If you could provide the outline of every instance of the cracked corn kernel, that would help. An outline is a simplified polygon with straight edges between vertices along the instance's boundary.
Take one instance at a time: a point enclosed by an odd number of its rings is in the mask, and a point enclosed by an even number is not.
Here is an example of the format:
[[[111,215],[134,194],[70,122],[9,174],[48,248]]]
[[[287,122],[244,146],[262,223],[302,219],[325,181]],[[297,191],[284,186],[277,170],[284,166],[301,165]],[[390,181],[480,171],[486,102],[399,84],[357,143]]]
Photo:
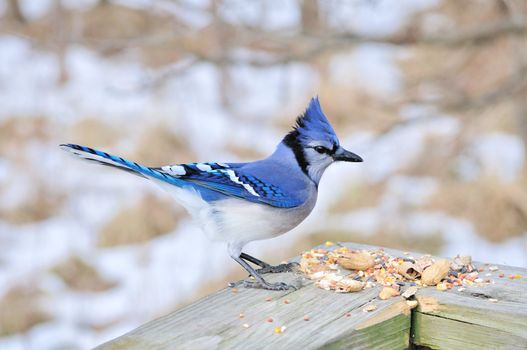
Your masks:
[[[367,305],[367,306],[363,308],[363,312],[369,312],[373,311],[377,309],[377,306],[374,304],[371,304]]]
[[[282,333],[286,330],[286,326],[283,326],[279,327],[275,327],[274,329],[274,333],[278,334]]]
[[[325,245],[329,247],[334,245],[334,243],[330,241],[326,241],[325,244]]]
[[[406,302],[408,306],[412,309],[418,306],[418,301],[416,300],[407,300]]]
[[[444,291],[448,289],[448,285],[447,287],[446,283],[439,283],[438,285],[437,283],[436,289],[442,291]]]
[[[380,299],[385,300],[390,299],[388,298],[394,297],[399,295],[399,292],[394,289],[390,287],[384,287],[380,292],[378,296]]]

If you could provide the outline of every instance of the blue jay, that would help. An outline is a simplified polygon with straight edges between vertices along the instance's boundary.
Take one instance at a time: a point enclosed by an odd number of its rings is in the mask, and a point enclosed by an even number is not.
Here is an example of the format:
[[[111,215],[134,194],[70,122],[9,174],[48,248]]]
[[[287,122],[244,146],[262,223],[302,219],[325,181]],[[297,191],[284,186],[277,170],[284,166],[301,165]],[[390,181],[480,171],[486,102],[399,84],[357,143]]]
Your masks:
[[[111,154],[76,144],[62,144],[62,148],[84,159],[130,172],[154,181],[169,192],[190,214],[200,225],[209,239],[226,242],[230,256],[255,278],[250,281],[241,281],[230,286],[240,285],[271,290],[284,290],[295,287],[284,283],[268,283],[261,274],[290,271],[294,263],[273,266],[242,252],[242,248],[249,242],[278,236],[296,227],[309,215],[316,203],[319,182],[326,168],[335,161],[362,162],[362,158],[340,146],[337,136],[321,108],[318,98],[313,98],[305,112],[297,118],[295,126],[278,145],[273,154],[262,160],[244,163],[220,163],[216,162],[180,164],[157,167],[147,167]],[[249,263],[261,267],[256,271]]]

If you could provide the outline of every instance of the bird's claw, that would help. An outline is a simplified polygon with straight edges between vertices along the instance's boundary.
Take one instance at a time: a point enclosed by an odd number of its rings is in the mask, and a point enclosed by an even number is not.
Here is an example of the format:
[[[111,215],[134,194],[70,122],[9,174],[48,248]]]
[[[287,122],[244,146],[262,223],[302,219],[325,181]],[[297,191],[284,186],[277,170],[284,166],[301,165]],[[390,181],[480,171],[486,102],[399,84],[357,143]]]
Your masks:
[[[289,272],[299,266],[299,264],[295,262],[289,262],[291,263],[287,263],[274,266],[270,265],[265,266],[257,270],[256,271],[260,274]]]
[[[271,290],[278,290],[276,291],[283,290],[294,289],[294,290],[298,289],[294,286],[283,282],[273,283],[262,283],[258,281],[253,281],[241,280],[241,281],[229,283],[229,287],[233,288],[235,287],[242,286],[246,288],[251,288]]]

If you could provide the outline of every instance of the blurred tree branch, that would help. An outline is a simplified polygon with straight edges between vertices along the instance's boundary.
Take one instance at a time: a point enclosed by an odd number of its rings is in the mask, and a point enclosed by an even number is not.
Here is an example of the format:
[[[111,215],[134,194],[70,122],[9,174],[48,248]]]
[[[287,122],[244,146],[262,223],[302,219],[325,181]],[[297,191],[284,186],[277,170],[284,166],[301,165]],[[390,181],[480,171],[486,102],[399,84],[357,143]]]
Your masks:
[[[259,68],[288,65],[294,63],[311,63],[322,56],[348,50],[357,45],[367,43],[387,44],[399,47],[417,47],[428,46],[449,49],[464,48],[475,50],[503,38],[525,39],[527,32],[527,17],[520,11],[502,11],[496,20],[479,23],[467,29],[430,34],[419,31],[415,25],[409,25],[406,30],[384,36],[362,35],[330,29],[323,21],[317,1],[307,0],[299,2],[300,20],[296,28],[277,30],[266,30],[261,21],[256,24],[234,24],[226,20],[218,9],[223,2],[218,0],[205,7],[195,7],[184,2],[176,2],[178,6],[191,6],[192,12],[201,12],[212,19],[206,26],[194,27],[188,23],[178,23],[177,28],[170,30],[153,30],[142,36],[124,37],[99,35],[95,37],[81,31],[74,35],[59,33],[72,33],[71,22],[63,18],[79,15],[60,8],[52,18],[56,42],[40,41],[36,43],[64,54],[64,48],[71,44],[85,45],[103,53],[115,53],[130,49],[148,52],[161,49],[176,53],[172,61],[158,68],[158,72],[145,85],[158,85],[170,78],[180,74],[200,63],[209,63],[221,68],[223,84],[230,84],[228,66],[248,65]],[[465,94],[461,89],[455,97],[432,101],[410,99],[403,102],[418,103],[432,103],[447,111],[464,111],[470,109],[480,109],[507,99],[512,95],[520,95],[526,88],[526,62],[520,62],[512,73],[501,84],[475,97]],[[142,10],[154,26],[167,19],[151,10]],[[117,5],[102,0],[104,11]],[[12,8],[18,8],[18,0],[8,0]],[[436,79],[440,83],[445,75],[443,71]],[[421,84],[424,78],[420,77],[415,84]],[[451,81],[446,81],[445,85],[453,87]],[[223,102],[228,104],[228,98],[224,95]],[[32,41],[38,40],[24,34]],[[220,91],[228,91],[225,85]],[[467,51],[468,56],[472,55],[472,51]]]
[[[515,96],[523,94],[527,88],[527,65],[514,70],[516,71],[501,84],[496,87],[492,90],[475,97],[466,96],[462,96],[444,101],[433,101],[434,105],[443,110],[449,112],[463,112],[469,110],[479,110],[502,102],[505,100]],[[409,103],[427,103],[427,101],[419,100],[410,100]]]
[[[5,15],[4,15],[6,19],[10,19],[20,23],[25,23],[26,21],[20,9],[20,6],[18,0],[8,0],[7,3],[7,9]]]
[[[409,32],[398,35],[387,37],[371,37],[359,36],[352,34],[345,34],[337,36],[337,40],[343,40],[344,42],[359,43],[368,42],[398,45],[427,45],[452,46],[480,45],[492,40],[497,39],[504,35],[525,35],[527,32],[527,19],[520,17],[501,20],[493,23],[489,23],[464,31],[445,33],[438,35],[416,35]]]
[[[356,45],[366,43],[389,44],[399,46],[423,45],[453,47],[481,45],[505,36],[524,36],[527,32],[527,18],[519,16],[511,17],[493,22],[482,24],[470,29],[457,31],[453,30],[447,33],[429,34],[418,33],[413,29],[386,36],[375,36],[336,32],[329,29],[320,32],[320,16],[314,4],[309,1],[303,1],[301,8],[301,26],[299,30],[288,30],[272,31],[256,26],[234,25],[225,21],[219,14],[214,12],[214,6],[203,9],[213,20],[208,26],[198,29],[190,27],[182,28],[172,32],[164,32],[133,38],[92,38],[81,35],[74,38],[68,38],[68,44],[84,44],[103,52],[116,52],[132,48],[172,48],[184,54],[191,55],[199,60],[221,65],[232,65],[245,64],[257,67],[263,67],[286,64],[297,61],[311,61],[326,53],[347,50]],[[205,46],[190,44],[212,34],[221,38],[221,45]],[[242,57],[235,55],[231,51],[241,48],[249,51]],[[49,48],[49,42],[38,43]],[[17,0],[10,0],[10,4],[17,4]],[[149,15],[156,16],[156,12]]]
[[[512,66],[516,73],[512,79],[516,80],[523,81],[523,89],[520,93],[512,95],[511,97],[514,103],[514,115],[519,135],[521,136],[526,146],[527,146],[527,101],[524,96],[527,96],[527,50],[525,47],[524,39],[515,37],[512,42],[514,50]],[[517,13],[522,13],[522,5],[525,9],[525,1],[507,0],[501,0],[510,18],[514,18]]]

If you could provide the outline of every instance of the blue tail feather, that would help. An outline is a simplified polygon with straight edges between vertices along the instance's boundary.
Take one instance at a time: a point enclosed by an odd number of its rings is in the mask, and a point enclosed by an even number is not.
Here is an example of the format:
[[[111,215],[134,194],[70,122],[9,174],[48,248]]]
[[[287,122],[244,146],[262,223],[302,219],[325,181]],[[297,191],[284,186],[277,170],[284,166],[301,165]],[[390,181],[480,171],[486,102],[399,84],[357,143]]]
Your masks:
[[[144,166],[139,164],[111,154],[87,147],[75,144],[61,144],[60,147],[64,150],[74,154],[86,160],[96,162],[100,164],[114,167],[123,170],[135,173],[137,175],[153,178],[178,186],[181,186],[185,183],[181,180],[152,168]]]

